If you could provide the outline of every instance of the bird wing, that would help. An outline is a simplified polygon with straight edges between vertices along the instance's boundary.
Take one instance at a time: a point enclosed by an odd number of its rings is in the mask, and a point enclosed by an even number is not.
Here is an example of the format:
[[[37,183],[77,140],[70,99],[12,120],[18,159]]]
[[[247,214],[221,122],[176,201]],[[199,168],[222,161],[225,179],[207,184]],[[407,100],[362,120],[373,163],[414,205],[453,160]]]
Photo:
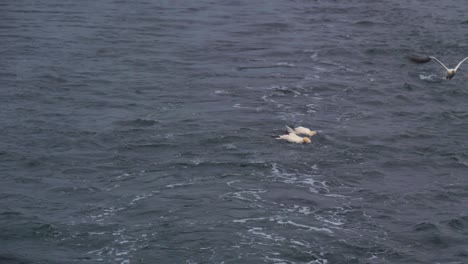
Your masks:
[[[443,67],[448,71],[449,71],[448,67],[447,67],[440,61],[438,59],[434,57],[428,57],[431,59],[435,61]]]
[[[308,134],[310,133],[310,129],[300,126],[301,127],[298,127],[295,129],[298,135],[299,134]]]
[[[286,136],[290,139],[296,141],[301,141],[303,138],[299,136],[295,133],[290,133]]]
[[[455,68],[454,70],[457,71],[459,67],[460,67],[462,63],[466,61],[468,58],[467,56],[465,59],[464,59],[460,62],[458,64]]]
[[[292,143],[299,143],[303,141],[303,139],[295,134],[293,133],[291,133],[287,135],[281,135],[276,139],[282,139]]]
[[[295,133],[295,130],[288,126],[286,126],[288,133]]]

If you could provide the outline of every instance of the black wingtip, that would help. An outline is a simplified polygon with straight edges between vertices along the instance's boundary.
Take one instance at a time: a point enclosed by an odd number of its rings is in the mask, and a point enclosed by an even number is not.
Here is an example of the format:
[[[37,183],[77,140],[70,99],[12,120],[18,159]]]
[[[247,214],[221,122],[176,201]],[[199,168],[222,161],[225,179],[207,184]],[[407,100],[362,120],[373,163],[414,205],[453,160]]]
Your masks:
[[[410,55],[406,57],[412,62],[415,63],[426,63],[430,61],[431,59],[430,57],[426,56]]]

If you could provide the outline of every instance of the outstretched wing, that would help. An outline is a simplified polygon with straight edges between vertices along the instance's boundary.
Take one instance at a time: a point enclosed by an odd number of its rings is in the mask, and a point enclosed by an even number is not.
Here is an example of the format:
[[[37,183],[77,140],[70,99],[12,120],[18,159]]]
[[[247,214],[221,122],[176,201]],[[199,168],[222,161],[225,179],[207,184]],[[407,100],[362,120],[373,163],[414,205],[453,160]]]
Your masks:
[[[295,130],[288,126],[286,126],[288,133],[295,133]]]
[[[431,59],[435,61],[448,71],[449,71],[449,68],[447,67],[440,61],[436,58],[434,57],[428,57]]]
[[[455,71],[457,71],[461,64],[467,60],[468,58],[467,56],[465,59],[464,59],[460,62],[458,64],[455,68]]]
[[[410,61],[414,62],[415,63],[426,63],[432,60],[433,60],[439,64],[446,70],[448,71],[449,69],[440,61],[436,58],[434,57],[424,56],[426,57],[415,56],[413,55],[408,57]]]

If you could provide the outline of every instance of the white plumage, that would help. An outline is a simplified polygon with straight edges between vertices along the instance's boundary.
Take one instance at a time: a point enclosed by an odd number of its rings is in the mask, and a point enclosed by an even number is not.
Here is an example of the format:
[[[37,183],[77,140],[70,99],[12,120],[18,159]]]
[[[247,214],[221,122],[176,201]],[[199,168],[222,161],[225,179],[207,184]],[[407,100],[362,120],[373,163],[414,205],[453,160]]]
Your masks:
[[[410,60],[416,63],[426,63],[432,60],[433,60],[443,67],[447,72],[446,79],[452,79],[455,75],[457,71],[464,61],[465,62],[468,58],[468,57],[464,58],[463,60],[459,62],[455,68],[449,68],[446,66],[439,60],[435,57],[430,57],[410,57]]]
[[[286,126],[288,133],[294,133],[300,135],[314,136],[317,132],[301,126],[294,128],[294,129],[288,126]]]
[[[296,143],[300,144],[307,143],[307,144],[312,142],[311,141],[310,138],[306,137],[301,137],[294,133],[290,133],[286,135],[280,135],[277,139],[285,140],[291,143]]]

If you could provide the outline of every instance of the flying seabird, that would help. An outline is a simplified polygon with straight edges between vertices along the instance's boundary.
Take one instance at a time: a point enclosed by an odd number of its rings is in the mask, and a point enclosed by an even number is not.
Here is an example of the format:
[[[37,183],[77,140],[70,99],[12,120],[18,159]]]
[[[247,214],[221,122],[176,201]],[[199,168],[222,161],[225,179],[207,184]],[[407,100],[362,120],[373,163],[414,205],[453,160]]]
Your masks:
[[[286,135],[282,135],[276,138],[276,139],[280,139],[285,140],[291,143],[296,143],[300,144],[307,143],[307,144],[311,143],[311,142],[310,138],[306,137],[301,137],[294,133],[290,133]]]
[[[458,64],[455,68],[451,69],[447,67],[440,61],[436,58],[431,56],[427,57],[420,57],[412,56],[409,58],[412,62],[419,63],[426,63],[432,60],[433,60],[442,66],[447,72],[446,79],[450,80],[451,79],[453,78],[461,64],[467,60],[468,58],[468,57],[467,57],[458,63]]]
[[[288,126],[286,126],[288,133],[294,133],[300,135],[302,135],[313,136],[317,134],[317,132],[301,126],[294,128],[294,129]]]

